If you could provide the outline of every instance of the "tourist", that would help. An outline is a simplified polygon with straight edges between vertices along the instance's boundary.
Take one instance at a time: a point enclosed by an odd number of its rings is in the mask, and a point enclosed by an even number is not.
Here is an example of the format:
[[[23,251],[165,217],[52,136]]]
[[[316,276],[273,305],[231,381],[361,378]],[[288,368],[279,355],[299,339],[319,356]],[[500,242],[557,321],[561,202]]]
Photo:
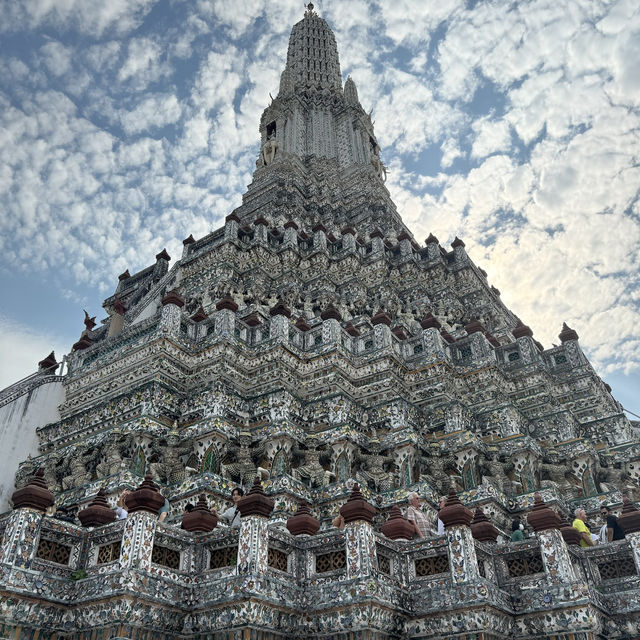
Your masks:
[[[332,521],[332,525],[337,528],[341,530],[343,530],[345,526],[344,516],[343,518],[342,514],[338,513],[338,514]]]
[[[580,533],[580,547],[586,547],[595,546],[598,537],[592,534],[586,524],[587,516],[586,511],[582,508],[576,508],[575,513],[575,518],[571,526]]]
[[[612,513],[610,508],[603,504],[600,509],[600,513],[604,523],[601,528],[599,538],[599,543],[605,543],[625,539],[625,534],[624,530],[620,525],[616,516]]]
[[[419,495],[413,492],[408,495],[409,506],[407,510],[407,520],[414,525],[414,534],[419,538],[424,538],[432,535],[430,519],[420,508],[421,501]]]
[[[116,509],[115,510],[117,519],[126,519],[128,515],[128,512],[126,508],[126,504],[125,500],[126,496],[131,492],[125,489],[121,493],[116,505]]]
[[[511,541],[517,542],[524,540],[524,526],[521,522],[519,518],[517,518],[512,521],[512,528]]]
[[[231,497],[234,504],[223,512],[218,517],[223,520],[232,528],[240,528],[241,520],[241,515],[237,505],[244,495],[243,489],[239,487],[235,487],[232,491]],[[213,515],[218,515],[214,509],[212,509]]]
[[[165,495],[165,501],[163,505],[159,508],[158,513],[158,522],[164,522],[168,516],[170,508],[170,504],[167,497]]]
[[[438,516],[437,523],[437,534],[442,536],[445,532],[445,527],[443,521]],[[438,511],[442,510],[446,505],[446,497],[443,497],[440,499]]]

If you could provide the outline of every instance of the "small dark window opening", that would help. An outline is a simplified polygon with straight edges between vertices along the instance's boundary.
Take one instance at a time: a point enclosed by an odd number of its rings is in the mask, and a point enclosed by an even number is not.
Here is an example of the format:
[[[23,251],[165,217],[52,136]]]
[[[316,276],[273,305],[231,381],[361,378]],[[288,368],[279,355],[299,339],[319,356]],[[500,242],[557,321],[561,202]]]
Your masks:
[[[274,121],[268,124],[267,125],[266,133],[267,135],[267,139],[269,139],[276,136],[276,122]]]

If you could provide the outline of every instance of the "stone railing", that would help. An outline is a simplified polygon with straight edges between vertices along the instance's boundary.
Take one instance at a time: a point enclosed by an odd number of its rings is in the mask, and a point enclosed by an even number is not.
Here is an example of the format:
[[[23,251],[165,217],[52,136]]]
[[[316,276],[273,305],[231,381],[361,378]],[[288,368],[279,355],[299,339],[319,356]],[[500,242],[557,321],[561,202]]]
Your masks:
[[[90,529],[46,517],[33,508],[18,508],[0,520],[2,539],[0,571],[4,577],[4,593],[71,606],[119,593],[187,609],[251,599],[310,612],[337,606],[360,606],[363,602],[389,608],[409,619],[418,615],[431,615],[460,606],[492,607],[514,616],[538,610],[550,604],[568,609],[586,599],[604,610],[625,601],[627,609],[640,615],[640,601],[633,597],[640,588],[640,532],[630,534],[626,540],[590,549],[567,546],[558,530],[543,530],[524,542],[500,544],[475,541],[467,524],[450,524],[445,535],[417,540],[392,540],[375,531],[367,520],[348,522],[343,532],[332,527],[312,535],[294,536],[281,526],[257,515],[243,516],[239,530],[221,526],[208,533],[194,533],[157,521],[156,514],[138,510],[126,519]]]

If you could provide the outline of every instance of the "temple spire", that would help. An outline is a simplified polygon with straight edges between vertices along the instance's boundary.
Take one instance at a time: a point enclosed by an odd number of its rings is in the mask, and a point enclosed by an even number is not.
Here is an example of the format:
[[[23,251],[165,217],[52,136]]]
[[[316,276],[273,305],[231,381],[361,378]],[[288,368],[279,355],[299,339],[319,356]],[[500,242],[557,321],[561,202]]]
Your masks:
[[[298,91],[307,90],[342,92],[342,87],[339,58],[335,37],[328,24],[313,11],[313,5],[309,3],[303,19],[293,26],[290,38],[286,66],[282,76],[279,96],[289,95]]]

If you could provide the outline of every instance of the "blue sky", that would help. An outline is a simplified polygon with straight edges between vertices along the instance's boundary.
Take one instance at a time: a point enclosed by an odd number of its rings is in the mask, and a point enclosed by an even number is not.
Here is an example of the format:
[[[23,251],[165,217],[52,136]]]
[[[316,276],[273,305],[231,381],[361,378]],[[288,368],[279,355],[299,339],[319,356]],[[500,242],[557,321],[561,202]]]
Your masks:
[[[579,332],[583,348],[626,408],[640,415],[640,203],[639,133],[640,129],[640,6],[636,0],[426,1],[351,1],[314,3],[336,33],[344,79],[353,76],[364,108],[373,110],[376,131],[389,172],[387,184],[403,218],[421,242],[432,231],[445,245],[458,235],[507,303],[531,328],[545,347],[555,342],[564,320]],[[181,240],[191,233],[197,238],[218,227],[239,201],[256,165],[259,115],[277,90],[291,26],[303,16],[303,3],[297,1],[93,0],[0,0],[0,359],[0,387],[28,374],[53,347],[60,357],[80,335],[84,308],[102,320],[101,301],[114,291],[118,273],[144,268],[164,246],[175,259],[181,254]]]

